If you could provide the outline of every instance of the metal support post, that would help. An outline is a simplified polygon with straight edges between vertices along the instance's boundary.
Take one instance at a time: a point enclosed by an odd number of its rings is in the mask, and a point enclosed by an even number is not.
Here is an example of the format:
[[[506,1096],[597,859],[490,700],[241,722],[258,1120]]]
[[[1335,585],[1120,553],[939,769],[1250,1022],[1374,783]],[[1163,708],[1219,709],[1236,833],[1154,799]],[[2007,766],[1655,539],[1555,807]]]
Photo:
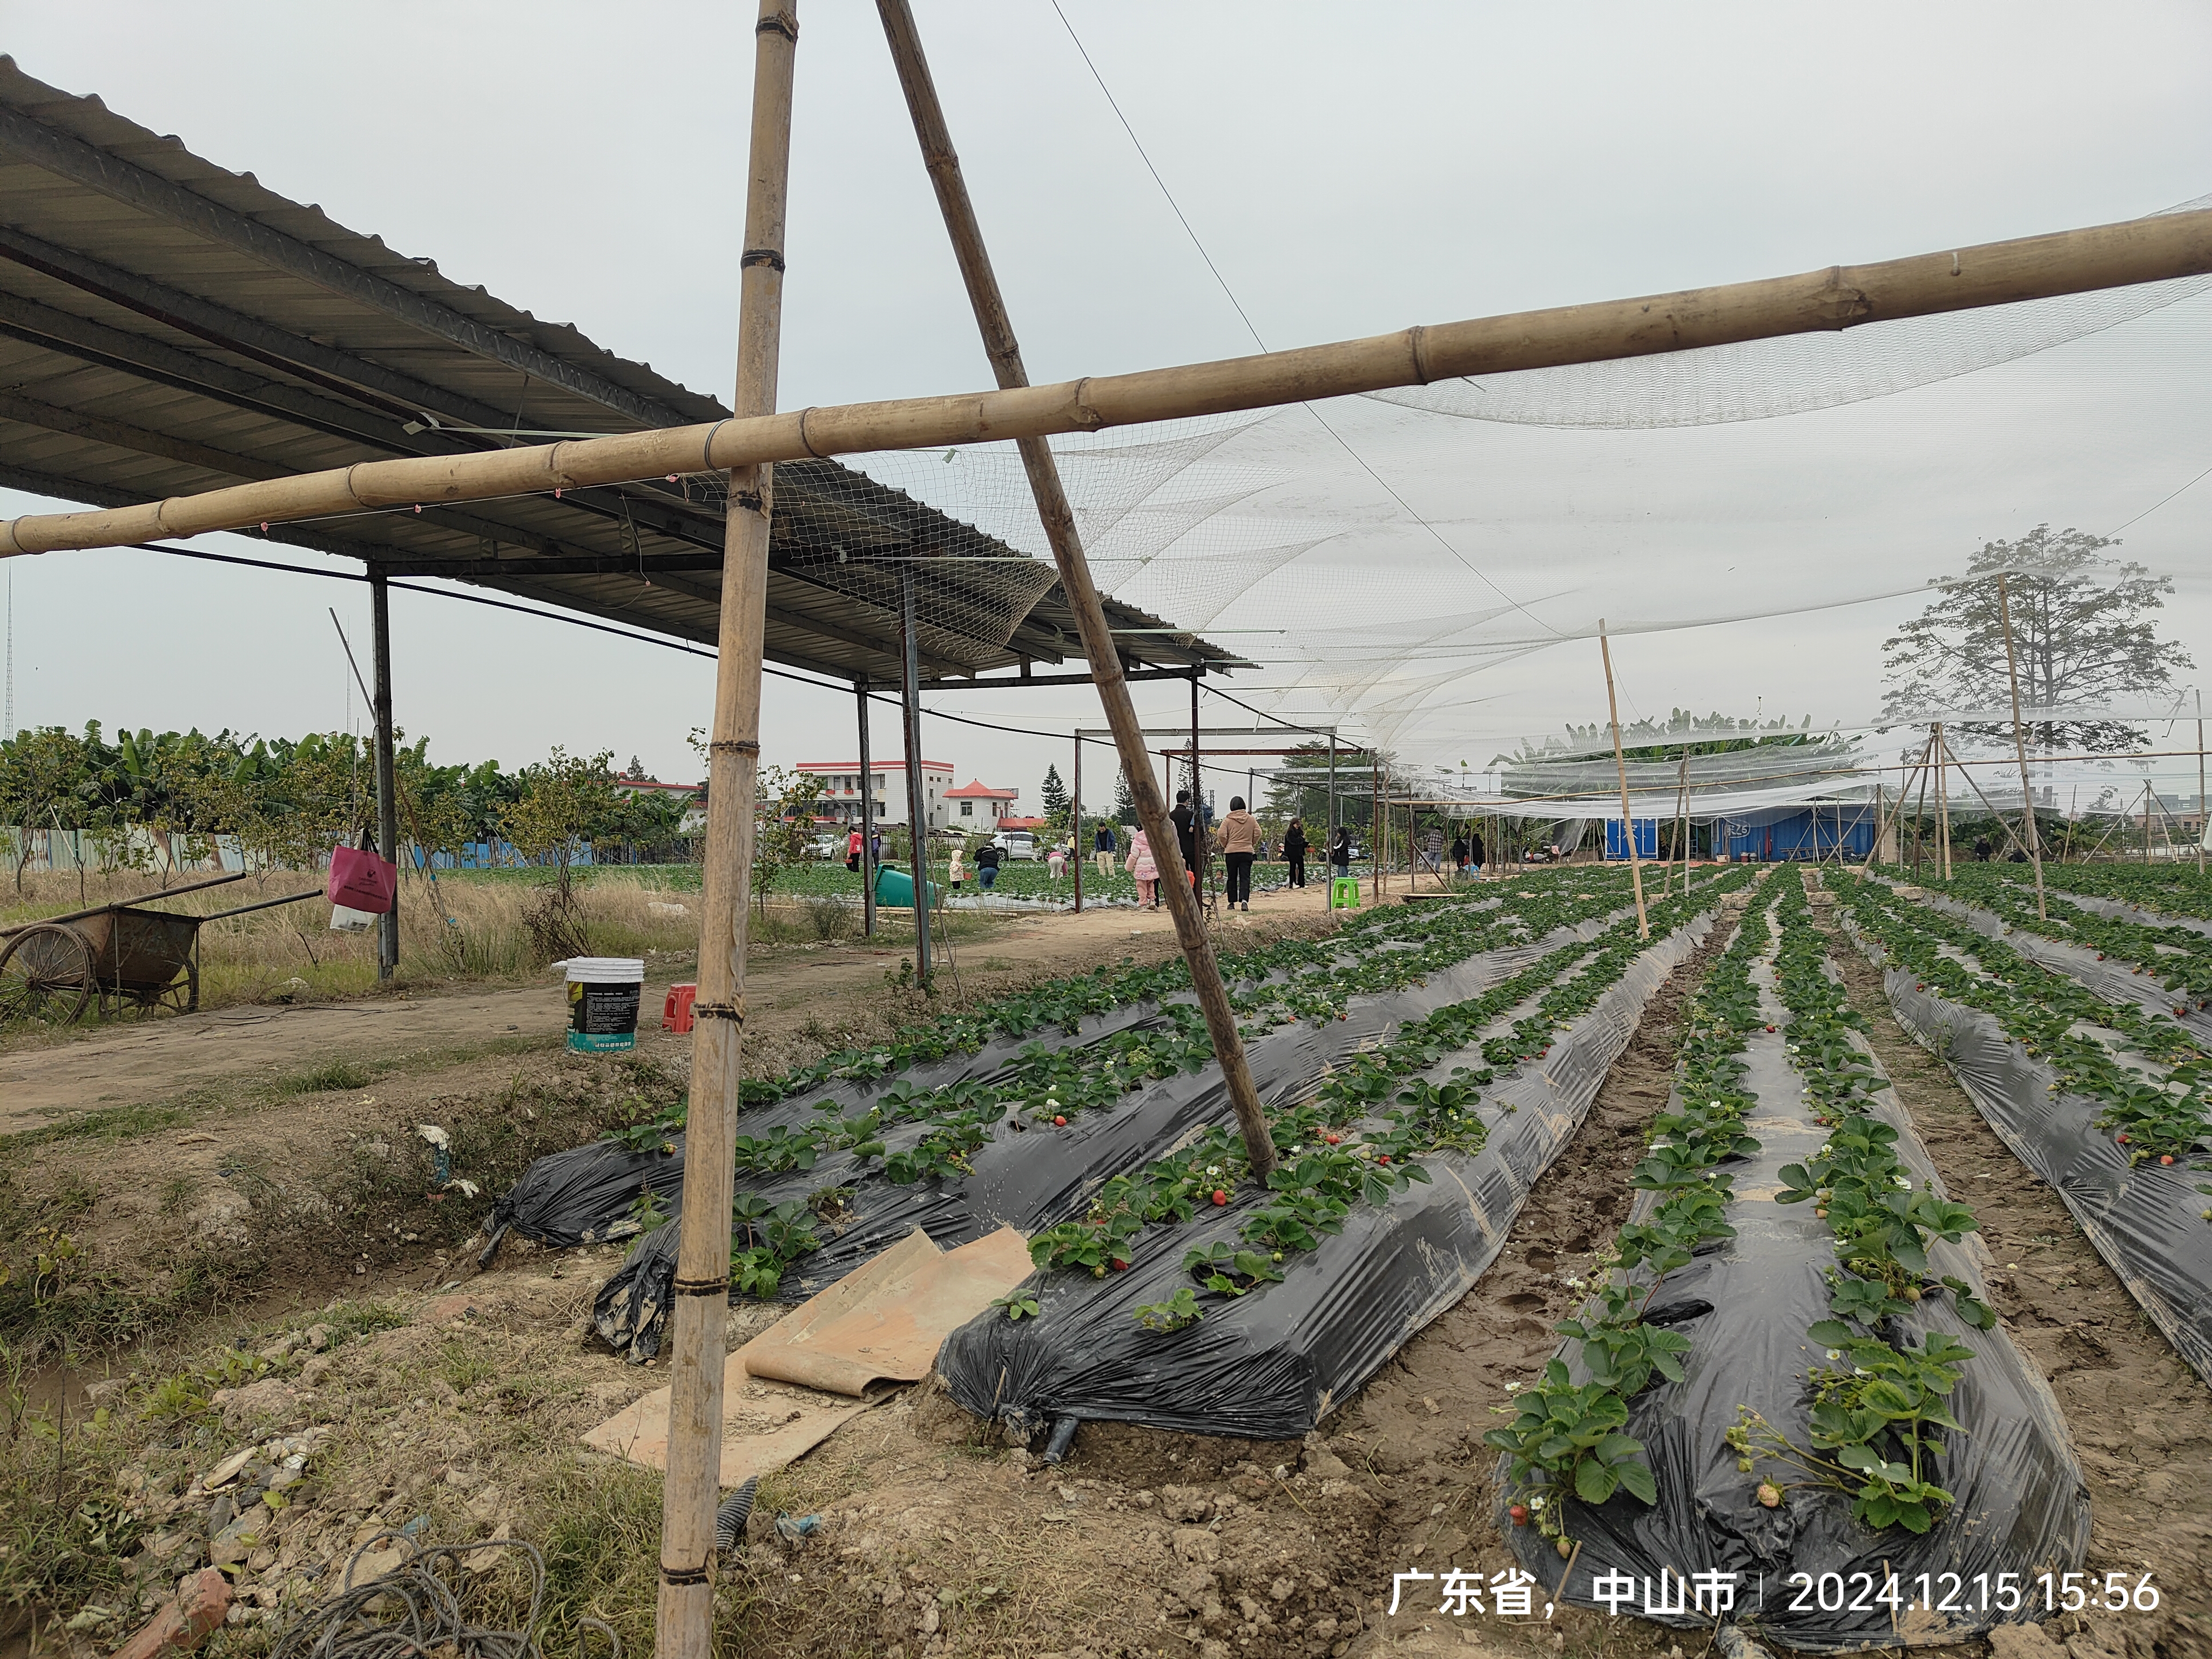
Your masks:
[[[900,566],[902,650],[902,726],[913,871],[916,980],[925,989],[929,986],[931,971],[928,890],[928,823],[921,744],[915,587],[913,567],[908,563]]]
[[[874,886],[874,785],[872,759],[870,705],[867,684],[865,679],[855,682],[861,793],[860,873],[862,880],[863,934],[866,939],[874,937],[877,922]]]
[[[378,848],[380,856],[389,863],[397,864],[398,822],[392,701],[388,580],[381,571],[373,567],[370,574],[373,618],[374,758],[379,807]],[[378,979],[386,983],[394,977],[398,959],[398,897],[396,887],[392,907],[378,921]]]

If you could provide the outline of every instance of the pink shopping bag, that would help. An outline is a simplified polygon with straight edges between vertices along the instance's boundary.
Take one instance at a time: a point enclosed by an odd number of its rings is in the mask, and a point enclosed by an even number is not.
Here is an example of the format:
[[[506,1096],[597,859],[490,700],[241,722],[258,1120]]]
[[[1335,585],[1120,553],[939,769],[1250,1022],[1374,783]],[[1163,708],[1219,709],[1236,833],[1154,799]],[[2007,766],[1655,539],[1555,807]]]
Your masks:
[[[397,892],[397,866],[369,851],[339,846],[333,850],[325,894],[331,903],[380,915],[392,910]]]

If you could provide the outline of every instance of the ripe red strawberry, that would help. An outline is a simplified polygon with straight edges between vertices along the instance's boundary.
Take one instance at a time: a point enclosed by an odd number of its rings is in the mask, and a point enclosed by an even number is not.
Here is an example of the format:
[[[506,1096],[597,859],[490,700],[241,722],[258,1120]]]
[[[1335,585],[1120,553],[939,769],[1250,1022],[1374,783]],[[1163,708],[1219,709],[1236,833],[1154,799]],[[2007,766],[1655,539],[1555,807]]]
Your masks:
[[[1054,1127],[1065,1127],[1067,1121],[1064,1115],[1055,1115],[1053,1120]]]
[[[2126,1133],[2120,1133],[2116,1137],[2118,1145],[2128,1145],[2130,1138]]]
[[[1328,1133],[1325,1138],[1328,1144],[1334,1146],[1340,1144],[1341,1135],[1335,1133]]]
[[[1527,1524],[1529,1512],[1525,1505],[1516,1504],[1509,1507],[1509,1516],[1513,1524],[1519,1526]]]
[[[2173,1156],[2170,1154],[2164,1154],[2160,1156],[2160,1162],[2162,1166],[2171,1166],[2175,1161]]]
[[[1212,1194],[1212,1200],[1217,1206],[1225,1206],[1229,1200],[1229,1194],[1224,1189],[1216,1189]]]
[[[1378,1155],[1377,1164],[1387,1165],[1392,1161],[1389,1155]]]
[[[1112,1264],[1115,1271],[1121,1272],[1128,1270],[1131,1264],[1128,1260],[1118,1257],[1114,1259]]]
[[[1778,1025],[1771,1024],[1768,1024],[1765,1028],[1766,1032],[1770,1034],[1775,1033],[1778,1030]]]

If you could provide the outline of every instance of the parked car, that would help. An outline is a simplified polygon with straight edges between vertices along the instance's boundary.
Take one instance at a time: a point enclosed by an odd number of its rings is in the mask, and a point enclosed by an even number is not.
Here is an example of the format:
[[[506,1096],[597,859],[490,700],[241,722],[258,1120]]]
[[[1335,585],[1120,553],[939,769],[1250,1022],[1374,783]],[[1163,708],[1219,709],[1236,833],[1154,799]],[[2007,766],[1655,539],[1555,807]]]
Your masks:
[[[825,834],[814,836],[809,846],[809,855],[814,859],[840,860],[844,859],[848,838],[843,835]]]
[[[1036,860],[1042,856],[1034,833],[1025,830],[1000,831],[993,837],[993,843],[1008,858],[1019,860]]]

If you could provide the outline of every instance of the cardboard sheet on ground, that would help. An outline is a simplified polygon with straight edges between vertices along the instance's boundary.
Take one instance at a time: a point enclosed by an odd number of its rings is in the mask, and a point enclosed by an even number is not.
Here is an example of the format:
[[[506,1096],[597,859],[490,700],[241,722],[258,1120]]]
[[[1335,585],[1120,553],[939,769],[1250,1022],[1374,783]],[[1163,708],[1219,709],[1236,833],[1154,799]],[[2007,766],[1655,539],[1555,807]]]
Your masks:
[[[945,1337],[1030,1275],[1031,1262],[1022,1234],[1010,1227],[945,1253],[919,1228],[863,1268],[808,1301],[725,1359],[725,1419],[720,1481],[726,1488],[782,1467],[824,1440],[848,1419],[869,1407],[879,1385],[915,1381],[927,1374]],[[642,1397],[581,1437],[586,1444],[650,1468],[666,1468],[671,1389],[662,1388]]]

